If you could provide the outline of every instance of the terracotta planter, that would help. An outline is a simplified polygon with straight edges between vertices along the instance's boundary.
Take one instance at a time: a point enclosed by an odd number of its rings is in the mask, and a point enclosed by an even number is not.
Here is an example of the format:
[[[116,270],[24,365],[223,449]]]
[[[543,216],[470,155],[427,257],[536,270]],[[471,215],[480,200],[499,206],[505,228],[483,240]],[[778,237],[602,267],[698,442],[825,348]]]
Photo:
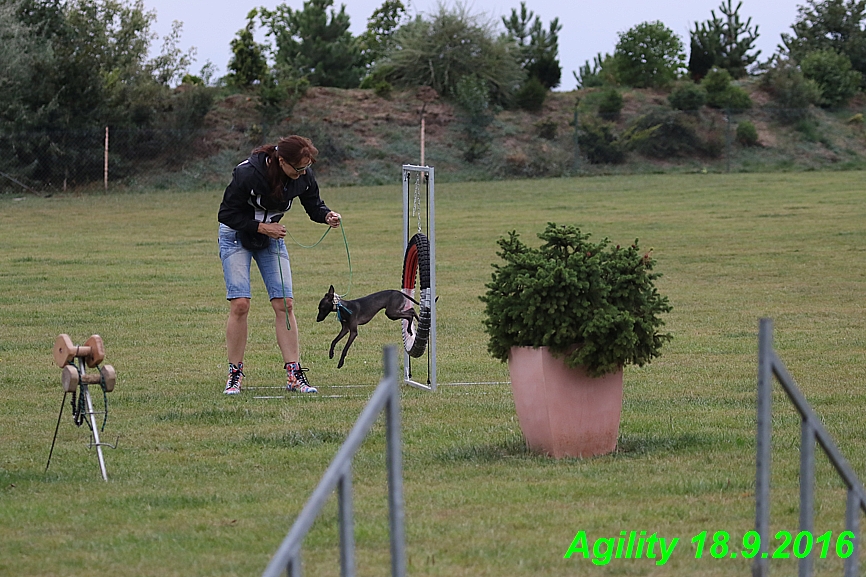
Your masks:
[[[544,347],[512,347],[509,357],[508,365],[519,424],[531,450],[557,458],[568,457],[588,457],[613,452],[616,447],[622,406],[623,370],[597,378],[589,377],[582,368],[569,368],[561,357],[555,357]]]

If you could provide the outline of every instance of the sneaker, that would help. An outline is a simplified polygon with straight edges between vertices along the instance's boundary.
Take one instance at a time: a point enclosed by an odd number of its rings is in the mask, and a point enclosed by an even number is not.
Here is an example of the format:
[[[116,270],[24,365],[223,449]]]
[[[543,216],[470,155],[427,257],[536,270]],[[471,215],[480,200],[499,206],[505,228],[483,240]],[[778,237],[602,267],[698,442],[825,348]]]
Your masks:
[[[285,368],[287,372],[287,379],[286,390],[290,392],[311,393],[318,393],[317,389],[309,385],[305,373],[309,370],[306,368],[301,368],[299,363],[286,363]]]
[[[242,369],[244,364],[242,362],[237,365],[229,364],[229,373],[224,392],[227,395],[233,395],[241,393],[243,375]]]

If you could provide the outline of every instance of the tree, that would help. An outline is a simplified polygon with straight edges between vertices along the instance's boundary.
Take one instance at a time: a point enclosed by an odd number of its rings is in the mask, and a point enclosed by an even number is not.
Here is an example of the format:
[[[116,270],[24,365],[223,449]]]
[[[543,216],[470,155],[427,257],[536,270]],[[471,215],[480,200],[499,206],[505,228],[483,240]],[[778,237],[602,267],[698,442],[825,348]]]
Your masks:
[[[170,34],[164,38],[161,53],[149,63],[153,75],[160,84],[168,85],[179,84],[187,73],[190,65],[195,59],[196,48],[192,48],[184,54],[178,46],[183,26],[182,22],[175,20],[172,24],[172,28]]]
[[[793,60],[776,55],[770,61],[766,71],[761,78],[761,84],[765,90],[771,94],[775,102],[775,114],[780,121],[787,123],[794,123],[802,120],[810,116],[809,105],[820,103],[821,95],[821,90],[815,81],[804,77],[801,69]]]
[[[394,46],[394,37],[398,28],[405,23],[406,15],[406,8],[400,0],[385,0],[381,6],[375,10],[368,20],[367,27],[364,33],[359,36],[357,40],[360,48],[362,60],[366,66],[371,66],[389,52]]]
[[[829,107],[844,105],[857,92],[862,81],[862,74],[854,70],[848,57],[829,49],[824,49],[807,54],[799,64],[805,78],[816,82],[821,91],[820,106]]]
[[[578,72],[573,72],[578,88],[600,87],[607,83],[615,83],[615,69],[613,57],[609,54],[603,55],[599,52],[594,58],[592,64],[587,60],[584,65],[580,66]]]
[[[799,6],[797,20],[792,26],[793,34],[782,34],[782,41],[789,57],[800,63],[808,53],[828,49],[847,56],[850,60],[853,69],[866,75],[866,14],[866,0],[807,0],[807,5]]]
[[[694,80],[699,80],[714,66],[727,70],[733,78],[740,78],[746,75],[748,67],[755,63],[761,50],[753,52],[755,43],[759,35],[758,26],[752,27],[750,17],[744,23],[740,19],[739,12],[742,2],[733,8],[732,0],[727,0],[727,4],[723,3],[718,8],[725,19],[716,16],[715,11],[711,11],[711,18],[704,23],[695,25],[695,30],[690,32],[691,42],[691,52],[689,62],[689,70]]]
[[[176,50],[181,26],[176,22],[158,57],[148,62],[147,55],[154,36],[149,30],[156,13],[145,11],[141,0],[0,0],[0,52],[3,64],[0,82],[0,159],[23,179],[50,184],[83,182],[103,176],[102,143],[106,126],[112,126],[115,175],[124,167],[133,168],[149,156],[183,150],[185,139],[152,128],[189,128],[197,125],[209,108],[210,94],[205,87],[191,87],[182,93],[174,93],[167,84],[181,78],[192,56]]]
[[[550,22],[549,28],[545,30],[540,18],[526,8],[526,2],[521,2],[519,14],[515,8],[511,8],[511,15],[508,19],[503,15],[502,20],[509,37],[517,43],[520,56],[520,63],[529,75],[539,80],[547,89],[556,88],[562,78],[562,68],[559,64],[559,32],[563,29],[557,17]]]
[[[732,76],[725,68],[713,67],[702,80],[700,86],[706,90],[706,102],[710,107],[729,110],[744,110],[752,107],[752,102],[745,90],[738,86],[731,84]]]
[[[659,21],[642,23],[619,35],[619,39],[614,54],[614,61],[617,80],[626,85],[639,88],[668,86],[678,77],[685,64],[685,58],[682,42],[678,36]]]
[[[543,26],[540,18],[526,8],[526,2],[521,2],[520,12],[513,8],[509,18],[502,17],[502,21],[510,38],[515,41],[518,47],[521,66],[526,70],[529,75],[537,79],[548,89],[559,86],[561,79],[561,68],[558,58],[558,35],[561,29],[558,17],[551,21],[546,31]]]
[[[490,148],[490,138],[487,132],[487,127],[493,120],[494,116],[490,100],[487,82],[475,75],[464,75],[455,85],[454,99],[460,107],[465,141],[463,156],[466,161],[472,163],[482,157]]]
[[[721,35],[719,31],[722,25],[721,21],[711,11],[713,18],[703,23],[695,23],[695,30],[690,31],[690,54],[688,64],[688,68],[691,78],[698,83],[716,64],[718,56],[721,50],[720,41]]]
[[[440,4],[438,12],[427,18],[420,15],[400,28],[395,35],[395,47],[374,68],[374,74],[381,70],[387,80],[397,85],[408,87],[429,86],[445,98],[454,98],[459,81],[465,76],[475,76],[486,84],[491,103],[501,105],[508,103],[526,74],[520,67],[514,43],[506,37],[497,36],[492,22],[477,15],[470,14],[464,5],[459,4],[452,10]]]
[[[333,9],[334,0],[306,0],[302,10],[293,10],[285,4],[278,5],[275,10],[261,9],[262,23],[269,29],[268,34],[274,38],[276,46],[276,66],[293,69],[313,85],[346,88],[358,87],[362,72],[360,49],[349,31],[350,21],[343,4],[337,13]],[[328,15],[327,8],[332,8]]]
[[[239,87],[248,87],[263,81],[268,73],[268,66],[264,54],[264,46],[255,42],[253,34],[255,27],[255,20],[258,15],[258,9],[253,9],[248,13],[246,26],[237,32],[237,37],[231,41],[230,45],[233,55],[228,65],[229,72],[227,81],[231,85]]]

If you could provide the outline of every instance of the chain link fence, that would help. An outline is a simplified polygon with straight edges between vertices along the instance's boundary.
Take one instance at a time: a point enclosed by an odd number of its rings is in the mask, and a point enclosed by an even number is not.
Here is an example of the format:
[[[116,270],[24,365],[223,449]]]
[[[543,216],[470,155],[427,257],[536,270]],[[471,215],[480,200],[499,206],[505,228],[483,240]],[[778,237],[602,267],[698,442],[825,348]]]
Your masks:
[[[615,114],[575,109],[540,115],[531,128],[519,131],[504,122],[493,122],[486,135],[491,145],[481,157],[469,159],[459,153],[461,133],[458,119],[443,131],[446,140],[427,140],[427,162],[455,180],[462,175],[476,179],[528,178],[607,174],[635,174],[659,172],[744,172],[866,168],[866,103],[840,109],[783,109],[760,103],[748,110],[722,110],[705,107],[696,111],[678,111],[660,102],[639,109]],[[387,168],[416,158],[420,126],[391,127],[393,143],[384,131],[376,148],[357,144],[364,137],[349,128],[337,130],[326,120],[303,119],[253,133],[250,128],[192,129],[105,129],[0,133],[0,193],[30,191],[40,193],[82,188],[115,188],[119,185],[181,189],[225,184],[233,167],[259,143],[275,141],[274,131],[304,134],[313,138],[321,152],[316,176],[325,184],[382,184],[372,176],[392,178]]]
[[[866,127],[863,122],[866,106],[837,109],[757,107],[745,110],[725,110],[705,108],[695,111],[684,111],[658,106],[626,119],[617,114],[576,114],[572,125],[579,127],[574,133],[573,163],[575,172],[592,174],[613,170],[617,172],[636,172],[701,168],[718,172],[776,170],[812,170],[826,168],[866,168]]]
[[[198,148],[195,143],[205,135],[204,130],[176,129],[115,129],[104,128],[0,133],[0,192],[22,191],[42,192],[103,185],[107,188],[109,181],[118,182],[147,170],[170,171],[195,155]]]

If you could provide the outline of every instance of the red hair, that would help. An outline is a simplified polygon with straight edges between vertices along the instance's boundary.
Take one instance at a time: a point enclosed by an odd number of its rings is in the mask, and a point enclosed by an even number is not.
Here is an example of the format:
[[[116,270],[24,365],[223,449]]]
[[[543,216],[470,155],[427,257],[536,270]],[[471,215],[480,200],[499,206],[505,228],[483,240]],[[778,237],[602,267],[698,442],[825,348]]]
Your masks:
[[[314,164],[319,152],[310,139],[296,135],[280,138],[276,145],[270,144],[261,146],[253,150],[251,154],[264,153],[268,155],[268,180],[272,189],[272,193],[276,198],[280,195],[288,178],[280,167],[278,157],[282,159],[293,167],[298,166],[303,160],[308,158]]]

